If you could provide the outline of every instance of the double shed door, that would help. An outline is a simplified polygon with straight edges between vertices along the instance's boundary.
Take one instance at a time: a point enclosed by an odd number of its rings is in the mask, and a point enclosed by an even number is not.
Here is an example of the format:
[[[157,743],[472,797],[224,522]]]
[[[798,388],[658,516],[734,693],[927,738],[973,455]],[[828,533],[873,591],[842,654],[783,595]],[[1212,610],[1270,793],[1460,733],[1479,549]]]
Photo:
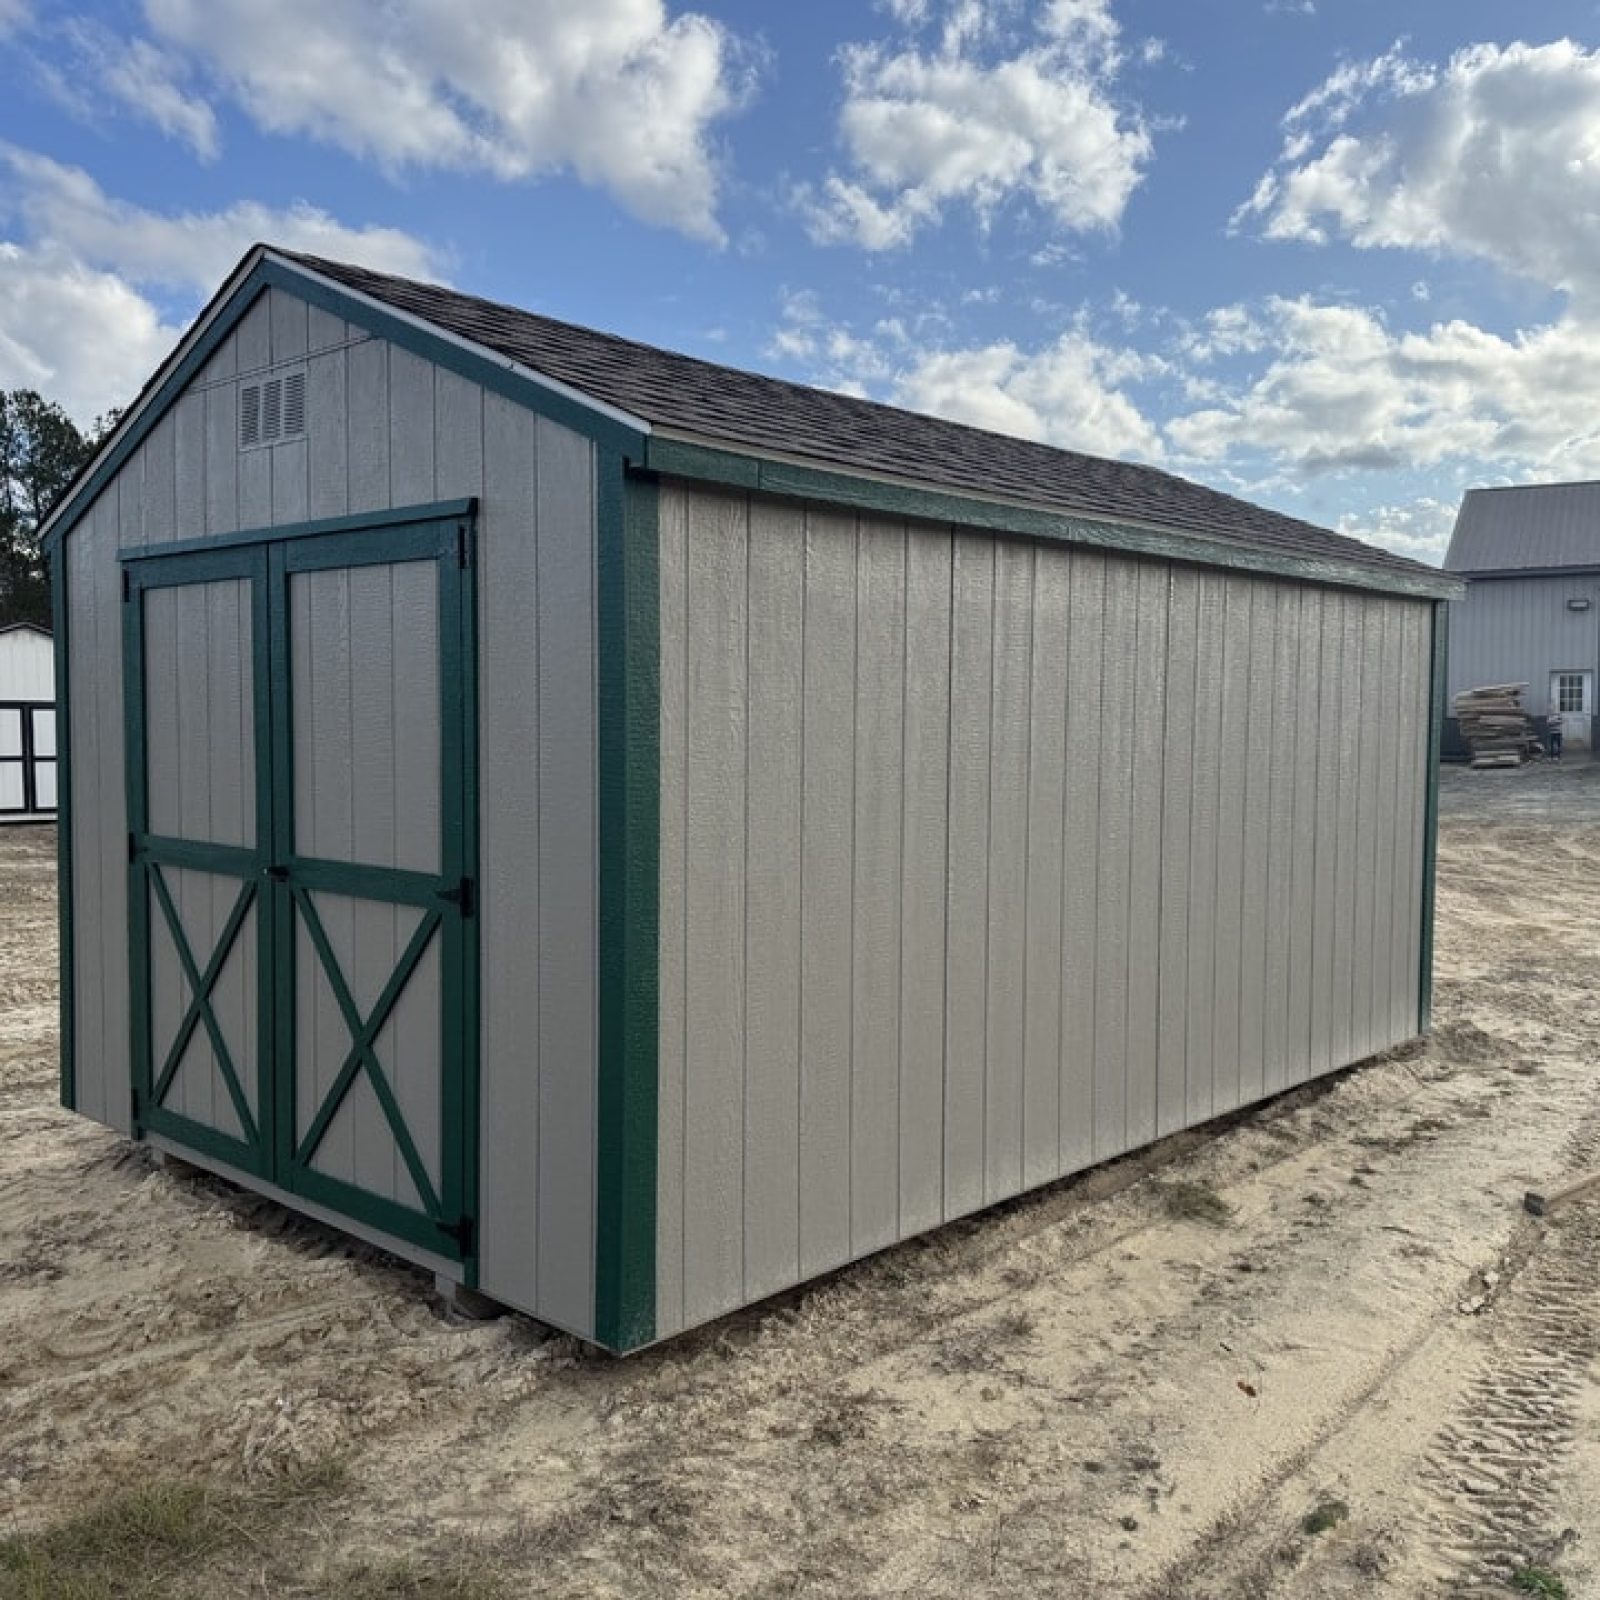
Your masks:
[[[461,518],[129,560],[125,604],[135,1119],[140,1126],[445,1257],[471,1259],[475,1210],[474,665],[469,525]]]

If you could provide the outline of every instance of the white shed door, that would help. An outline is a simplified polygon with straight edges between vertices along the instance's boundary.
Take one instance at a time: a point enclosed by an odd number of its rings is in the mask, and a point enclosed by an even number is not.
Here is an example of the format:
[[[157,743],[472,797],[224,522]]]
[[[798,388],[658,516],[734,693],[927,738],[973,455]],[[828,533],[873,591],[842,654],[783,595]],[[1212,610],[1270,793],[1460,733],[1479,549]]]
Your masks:
[[[1585,670],[1560,670],[1551,673],[1550,706],[1552,715],[1559,715],[1562,723],[1564,748],[1588,750],[1591,743],[1591,719],[1593,712],[1593,672]]]

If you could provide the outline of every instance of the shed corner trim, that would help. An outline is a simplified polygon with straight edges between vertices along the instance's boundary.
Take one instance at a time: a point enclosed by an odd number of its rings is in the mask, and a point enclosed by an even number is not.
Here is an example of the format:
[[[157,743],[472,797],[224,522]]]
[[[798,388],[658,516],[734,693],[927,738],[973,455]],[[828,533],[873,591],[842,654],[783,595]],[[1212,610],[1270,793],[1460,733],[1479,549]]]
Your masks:
[[[617,1353],[639,1348],[656,1338],[659,856],[659,502],[654,480],[628,474],[621,453],[597,453],[597,555],[599,920],[598,1071],[594,1338]]]
[[[60,1104],[67,1110],[77,1110],[75,1035],[75,970],[72,833],[72,792],[68,636],[68,606],[65,550],[58,544],[49,552],[56,698],[58,919],[60,963],[59,1028]]]

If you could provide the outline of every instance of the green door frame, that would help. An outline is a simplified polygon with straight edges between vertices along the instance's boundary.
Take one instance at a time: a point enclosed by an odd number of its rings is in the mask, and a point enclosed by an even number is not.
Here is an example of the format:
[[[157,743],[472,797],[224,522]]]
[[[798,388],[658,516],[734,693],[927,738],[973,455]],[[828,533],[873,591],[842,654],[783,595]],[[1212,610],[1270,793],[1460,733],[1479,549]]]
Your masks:
[[[475,1283],[478,1137],[477,736],[474,503],[454,502],[231,536],[214,546],[124,553],[124,669],[130,845],[130,920],[135,1132],[154,1131],[429,1252],[465,1263],[468,1283]],[[439,616],[441,849],[437,874],[302,857],[293,838],[294,765],[288,591],[294,573],[426,560],[437,563]],[[231,578],[251,580],[256,759],[256,846],[250,851],[149,835],[144,727],[144,591]],[[260,1070],[253,1146],[166,1111],[153,1091],[162,1082],[152,1060],[149,1008],[151,908],[173,918],[160,870],[163,863],[240,876],[246,882],[218,952],[202,970],[173,926],[192,996],[179,1047],[201,1025],[218,1038],[205,998],[244,915],[258,917]],[[432,941],[441,945],[441,1155],[438,1187],[430,1183],[372,1047],[385,1018]],[[362,1017],[323,931],[311,898],[318,890],[419,907],[422,919],[376,1006]],[[373,1088],[425,1208],[418,1211],[316,1170],[310,1163],[344,1092],[364,1073]],[[298,958],[318,960],[352,1036],[349,1056],[308,1137],[296,1138],[296,925],[307,931]]]

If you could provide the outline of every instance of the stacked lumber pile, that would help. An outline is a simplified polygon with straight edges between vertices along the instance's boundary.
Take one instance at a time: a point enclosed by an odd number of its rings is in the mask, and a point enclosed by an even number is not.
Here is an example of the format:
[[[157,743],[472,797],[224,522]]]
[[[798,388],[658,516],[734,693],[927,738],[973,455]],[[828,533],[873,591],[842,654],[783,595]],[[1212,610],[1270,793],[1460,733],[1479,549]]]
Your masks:
[[[1454,697],[1453,708],[1463,737],[1470,749],[1474,768],[1516,766],[1542,755],[1542,746],[1531,719],[1523,709],[1522,696],[1526,683],[1478,688],[1461,692]]]

